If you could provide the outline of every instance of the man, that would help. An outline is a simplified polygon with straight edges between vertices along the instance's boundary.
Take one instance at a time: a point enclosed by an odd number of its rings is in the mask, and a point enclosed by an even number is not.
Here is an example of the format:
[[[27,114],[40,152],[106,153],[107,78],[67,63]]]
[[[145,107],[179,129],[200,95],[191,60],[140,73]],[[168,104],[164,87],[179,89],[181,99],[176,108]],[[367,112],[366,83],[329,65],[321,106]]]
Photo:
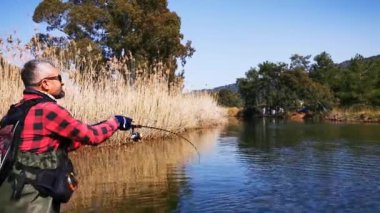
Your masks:
[[[47,61],[37,60],[31,60],[25,64],[21,72],[21,77],[25,87],[23,98],[18,105],[28,102],[40,100],[30,108],[25,117],[19,140],[16,161],[9,177],[2,185],[0,189],[0,212],[59,212],[61,202],[57,196],[48,190],[53,190],[58,187],[54,185],[49,189],[50,183],[63,179],[64,183],[69,185],[75,187],[75,179],[71,162],[67,156],[67,152],[75,149],[84,144],[96,145],[101,143],[113,135],[118,129],[123,130],[127,130],[131,128],[132,119],[123,116],[117,115],[95,125],[88,125],[80,121],[73,118],[68,111],[56,103],[56,99],[64,98],[65,94],[60,71]],[[59,168],[64,168],[65,175],[57,175],[62,169]]]

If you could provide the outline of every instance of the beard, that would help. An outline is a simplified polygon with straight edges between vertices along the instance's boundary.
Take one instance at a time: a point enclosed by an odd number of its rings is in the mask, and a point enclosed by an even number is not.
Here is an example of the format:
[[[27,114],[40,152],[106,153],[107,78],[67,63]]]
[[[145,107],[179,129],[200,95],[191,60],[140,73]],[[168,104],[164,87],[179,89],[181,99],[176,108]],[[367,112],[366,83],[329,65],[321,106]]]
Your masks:
[[[65,97],[65,93],[63,89],[61,88],[60,92],[58,92],[60,93],[52,96],[56,99],[60,99],[64,97]]]

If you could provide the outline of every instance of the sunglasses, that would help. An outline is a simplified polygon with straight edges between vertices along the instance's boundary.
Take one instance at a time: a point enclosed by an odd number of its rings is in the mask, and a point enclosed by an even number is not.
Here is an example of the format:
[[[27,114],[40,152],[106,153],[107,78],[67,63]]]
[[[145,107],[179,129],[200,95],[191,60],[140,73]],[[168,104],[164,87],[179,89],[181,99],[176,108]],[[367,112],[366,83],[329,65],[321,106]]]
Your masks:
[[[37,86],[41,84],[43,82],[41,81],[48,80],[58,80],[61,84],[62,82],[62,76],[60,75],[56,75],[58,76],[47,77],[42,79],[38,82],[33,84],[29,84],[32,86]]]

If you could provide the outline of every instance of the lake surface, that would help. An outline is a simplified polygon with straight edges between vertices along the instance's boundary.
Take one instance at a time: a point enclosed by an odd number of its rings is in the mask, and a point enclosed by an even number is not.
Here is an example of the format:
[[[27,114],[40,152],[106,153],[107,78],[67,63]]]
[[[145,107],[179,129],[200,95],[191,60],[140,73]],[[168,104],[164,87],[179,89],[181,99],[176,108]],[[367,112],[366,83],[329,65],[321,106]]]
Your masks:
[[[197,146],[200,152],[200,162],[194,149],[184,141],[179,139],[133,144],[117,147],[105,147],[84,149],[73,155],[81,185],[71,201],[63,209],[68,212],[380,212],[380,124],[295,123],[268,119],[259,119],[251,122],[232,121],[224,127],[185,135]]]

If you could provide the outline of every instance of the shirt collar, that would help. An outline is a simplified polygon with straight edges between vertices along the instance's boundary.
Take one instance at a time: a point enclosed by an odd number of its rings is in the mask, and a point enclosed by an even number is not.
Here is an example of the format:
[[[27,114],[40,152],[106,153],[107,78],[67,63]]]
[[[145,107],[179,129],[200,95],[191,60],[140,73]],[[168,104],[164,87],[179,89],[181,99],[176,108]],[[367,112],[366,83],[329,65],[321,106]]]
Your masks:
[[[38,98],[46,98],[51,100],[52,101],[56,102],[56,99],[51,95],[45,92],[41,91],[31,88],[26,88],[23,93],[24,99],[27,100]]]

